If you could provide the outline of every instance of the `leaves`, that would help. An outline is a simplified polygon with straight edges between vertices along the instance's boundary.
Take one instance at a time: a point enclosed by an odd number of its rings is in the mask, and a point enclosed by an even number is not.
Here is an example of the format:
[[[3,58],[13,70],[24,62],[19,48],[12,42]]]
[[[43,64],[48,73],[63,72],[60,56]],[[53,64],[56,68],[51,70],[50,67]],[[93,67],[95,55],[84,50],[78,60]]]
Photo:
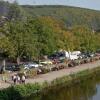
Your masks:
[[[27,58],[34,59],[32,58],[37,58],[43,55],[49,55],[55,51],[59,50],[60,49],[74,51],[72,50],[91,51],[95,51],[100,48],[100,44],[99,46],[100,40],[99,38],[100,34],[98,33],[93,33],[90,27],[89,27],[85,25],[79,25],[75,26],[70,29],[68,28],[70,27],[66,27],[66,23],[65,25],[64,22],[56,18],[54,18],[50,16],[45,16],[43,17],[34,18],[30,17],[27,17],[27,20],[21,19],[23,20],[19,20],[19,19],[8,21],[10,20],[5,21],[1,28],[0,29],[0,37],[1,35],[0,42],[0,49],[2,49],[2,52],[0,53],[6,54],[7,57],[10,57],[8,56],[15,58],[19,57],[20,58],[26,57]]]

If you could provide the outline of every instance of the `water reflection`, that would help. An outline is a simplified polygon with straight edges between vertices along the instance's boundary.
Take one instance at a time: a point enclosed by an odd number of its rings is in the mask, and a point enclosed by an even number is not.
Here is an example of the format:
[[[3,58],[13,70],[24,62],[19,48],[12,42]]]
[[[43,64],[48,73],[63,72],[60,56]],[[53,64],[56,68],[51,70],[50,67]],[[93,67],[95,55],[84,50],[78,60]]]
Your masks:
[[[47,92],[42,94],[43,95],[33,96],[33,95],[27,99],[25,100],[100,100],[100,78],[92,78],[85,81],[82,81],[81,84],[76,84],[70,87],[71,88],[65,87],[61,88],[57,88],[53,90],[51,90]]]

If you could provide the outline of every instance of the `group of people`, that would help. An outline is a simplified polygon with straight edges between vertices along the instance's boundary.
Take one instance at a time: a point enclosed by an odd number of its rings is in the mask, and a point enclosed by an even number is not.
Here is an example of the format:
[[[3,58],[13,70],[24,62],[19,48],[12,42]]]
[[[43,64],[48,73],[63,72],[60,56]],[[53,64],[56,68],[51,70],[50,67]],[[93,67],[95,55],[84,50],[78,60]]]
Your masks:
[[[25,75],[20,76],[16,74],[12,76],[12,81],[13,79],[14,84],[18,84],[16,83],[21,84],[25,84],[26,77],[25,76]]]

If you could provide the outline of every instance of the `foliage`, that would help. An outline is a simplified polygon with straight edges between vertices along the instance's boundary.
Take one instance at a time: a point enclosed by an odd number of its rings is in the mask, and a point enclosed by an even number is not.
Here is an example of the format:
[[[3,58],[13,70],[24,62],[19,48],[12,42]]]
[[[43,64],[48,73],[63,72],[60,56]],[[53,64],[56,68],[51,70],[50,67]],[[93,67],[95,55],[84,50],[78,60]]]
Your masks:
[[[37,70],[35,69],[31,69],[27,71],[26,74],[28,78],[32,78],[37,75]]]
[[[84,9],[76,7],[62,6],[56,6],[58,5],[52,6],[47,5],[49,6],[32,6],[26,5],[21,7],[26,10],[25,11],[29,14],[34,17],[46,16],[50,16],[57,19],[64,21],[64,22],[69,29],[72,27],[76,26],[77,25],[85,25],[95,30],[99,29],[100,25],[100,12],[98,11],[88,9]]]
[[[7,57],[12,57],[15,59],[26,58],[30,60],[34,59],[38,59],[40,56],[53,54],[53,52],[61,49],[69,51],[78,50],[85,51],[89,51],[93,52],[100,48],[100,40],[99,38],[100,34],[92,30],[96,30],[91,26],[97,26],[95,27],[97,30],[99,19],[99,11],[93,11],[85,9],[75,8],[71,7],[59,6],[39,6],[35,7],[29,6],[20,6],[16,3],[11,4],[2,2],[0,2],[0,4],[4,4],[8,6],[8,15],[6,19],[2,19],[2,16],[0,19],[1,23],[2,21],[2,26],[0,26],[0,48],[4,52],[0,52]],[[35,16],[34,12],[38,15],[40,16]],[[92,17],[95,15],[97,17]],[[71,16],[70,14],[69,12],[71,12]],[[12,8],[14,9],[9,9]],[[77,13],[75,12],[78,11]],[[28,12],[28,17],[27,15]],[[84,17],[83,15],[84,12]]]
[[[15,54],[13,47],[13,45],[7,37],[2,37],[4,36],[0,37],[0,53],[2,56],[2,53],[4,57],[13,57]]]
[[[24,97],[30,96],[33,92],[34,93],[39,92],[37,91],[41,89],[41,85],[40,85],[37,83],[34,84],[18,85],[14,86],[13,86],[6,89],[0,90],[0,100],[20,100]]]

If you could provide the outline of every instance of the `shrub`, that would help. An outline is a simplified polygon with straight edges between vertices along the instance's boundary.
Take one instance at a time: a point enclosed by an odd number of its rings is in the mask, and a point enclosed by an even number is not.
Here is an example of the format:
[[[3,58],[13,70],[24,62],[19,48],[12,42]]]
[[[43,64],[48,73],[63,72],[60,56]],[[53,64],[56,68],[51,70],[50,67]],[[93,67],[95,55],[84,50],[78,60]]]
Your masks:
[[[0,90],[0,100],[18,100],[22,99],[22,98],[19,92],[17,91],[16,90],[13,86],[11,87],[10,87],[6,89]]]
[[[32,78],[37,75],[37,70],[35,69],[31,69],[29,70],[28,70],[26,74],[28,76],[26,77]]]
[[[41,91],[41,85],[40,85],[37,83],[33,84],[27,84],[25,85],[21,84],[23,85],[18,85],[10,87],[6,89],[0,90],[0,100],[20,100],[24,97],[30,96],[32,93],[37,93],[40,89]]]
[[[15,86],[15,90],[20,93],[21,97],[29,96],[33,93],[39,92],[37,91],[41,89],[41,86],[37,83],[34,84],[28,84],[22,85],[24,84]]]

